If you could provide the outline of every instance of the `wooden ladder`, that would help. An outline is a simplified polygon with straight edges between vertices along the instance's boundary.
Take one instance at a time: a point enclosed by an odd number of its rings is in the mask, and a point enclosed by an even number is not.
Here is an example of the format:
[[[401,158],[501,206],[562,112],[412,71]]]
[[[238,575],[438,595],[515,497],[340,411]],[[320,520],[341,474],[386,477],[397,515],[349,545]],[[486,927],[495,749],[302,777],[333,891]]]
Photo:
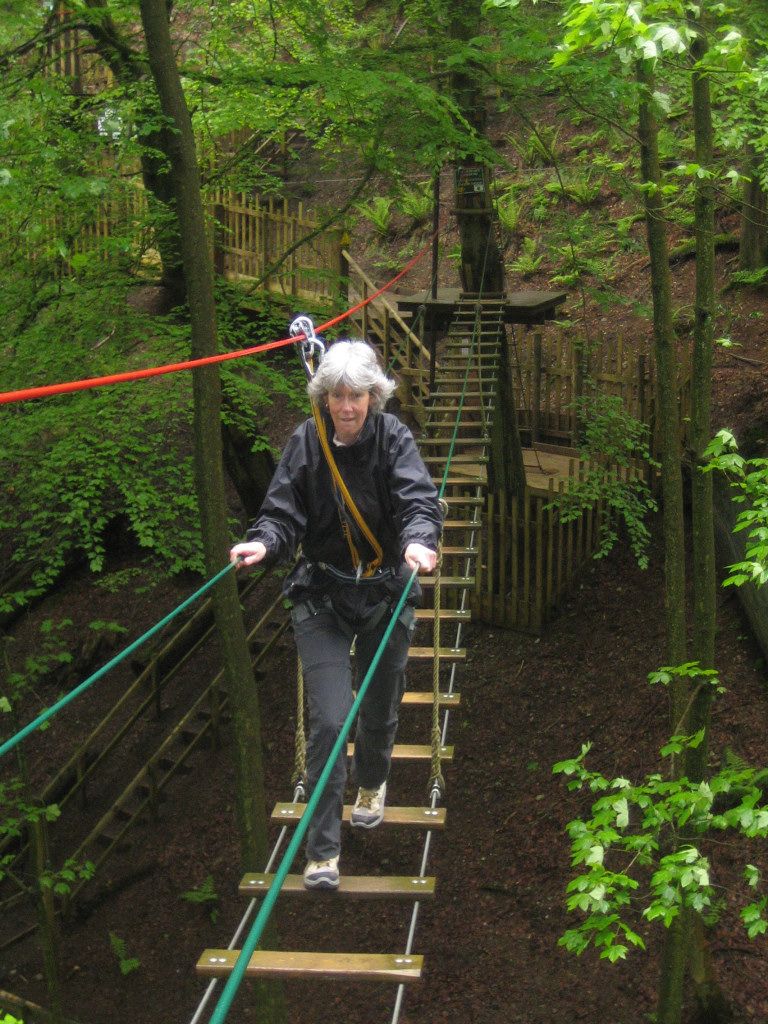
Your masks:
[[[449,331],[420,445],[426,465],[435,469],[433,479],[439,488],[454,431],[460,397],[464,390],[464,402],[458,422],[454,458],[443,490],[448,512],[444,525],[443,566],[439,577],[441,642],[436,652],[434,642],[434,608],[422,607],[416,614],[418,638],[410,651],[409,676],[430,676],[422,689],[407,690],[402,703],[403,715],[432,707],[431,670],[435,656],[450,681],[446,687],[442,678],[438,701],[444,716],[460,705],[460,695],[454,688],[455,673],[467,656],[461,644],[461,631],[470,620],[468,592],[474,583],[487,478],[486,467],[500,353],[502,303],[497,299],[486,304],[469,297],[461,302]],[[244,977],[266,976],[389,981],[405,986],[421,978],[423,958],[407,949],[404,953],[257,950],[251,957]],[[342,875],[338,891],[323,904],[341,915],[347,899],[392,900],[410,903],[416,914],[419,902],[435,897],[436,880],[419,872],[389,876]],[[437,832],[446,826],[446,810],[433,800],[427,806],[386,806],[382,827]],[[224,978],[232,972],[240,950],[205,949],[197,962],[196,971],[206,978]],[[267,892],[275,876],[267,873],[248,873],[240,881],[239,893],[252,899]],[[395,744],[393,772],[403,760],[430,761],[431,745],[427,744]],[[272,823],[291,827],[303,817],[304,803],[277,803],[271,814]],[[304,889],[302,875],[288,874],[280,892],[291,898],[319,899],[318,895]],[[431,600],[439,579],[434,575],[419,578],[426,602]],[[453,746],[441,746],[441,760],[451,762]],[[451,628],[456,630],[454,645],[446,645],[443,633]],[[352,806],[343,809],[343,822],[349,823]],[[467,352],[474,350],[468,374]]]

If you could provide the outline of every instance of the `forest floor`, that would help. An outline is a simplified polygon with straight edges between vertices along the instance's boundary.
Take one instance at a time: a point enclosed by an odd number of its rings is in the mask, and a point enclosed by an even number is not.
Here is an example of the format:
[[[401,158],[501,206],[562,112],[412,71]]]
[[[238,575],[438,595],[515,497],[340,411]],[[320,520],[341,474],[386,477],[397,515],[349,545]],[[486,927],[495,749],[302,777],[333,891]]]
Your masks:
[[[657,521],[647,570],[638,569],[625,545],[588,566],[554,620],[539,637],[471,624],[464,634],[469,658],[457,677],[463,703],[451,716],[448,741],[456,745],[455,761],[447,769],[447,829],[434,837],[428,871],[438,877],[436,899],[421,906],[413,951],[426,955],[424,979],[407,991],[400,1020],[405,1024],[472,1021],[476,1024],[634,1024],[650,1019],[656,999],[662,929],[636,922],[648,947],[611,966],[590,951],[578,959],[560,948],[557,940],[573,922],[565,911],[565,888],[571,875],[566,824],[589,809],[589,796],[570,792],[551,766],[591,742],[590,764],[606,773],[638,779],[660,767],[659,749],[666,737],[667,695],[647,683],[647,674],[664,663],[663,574]],[[125,849],[104,865],[75,916],[63,925],[61,960],[66,1014],[84,1024],[181,1024],[191,1019],[206,985],[194,975],[194,965],[205,946],[226,946],[243,912],[229,739],[196,755],[193,773],[175,778],[157,817],[144,820]],[[120,622],[131,641],[189,595],[200,581],[161,578],[125,538],[111,549],[105,578],[124,581],[115,591],[97,585],[83,569],[75,572],[15,627],[15,657],[34,650],[41,623],[69,618],[68,634],[84,636],[92,619]],[[764,763],[768,705],[765,666],[731,590],[720,592],[718,612],[718,663],[726,690],[715,706],[711,758],[716,765],[728,750],[752,764]],[[757,442],[768,435],[768,396],[765,340],[766,296],[753,290],[724,294],[718,331],[737,340],[740,348],[716,351],[714,423]],[[721,842],[710,847],[713,880],[723,899],[722,915],[709,935],[713,964],[738,1022],[768,1022],[768,947],[764,938],[750,943],[737,917],[742,862],[768,867],[767,853]],[[402,951],[407,940],[410,910],[383,904],[349,903],[342,918],[332,896],[278,901],[275,920],[284,948],[371,949]],[[268,809],[291,796],[295,662],[290,639],[280,643],[260,686]],[[285,985],[289,1024],[370,1024],[389,1020],[395,992],[388,986],[296,982]],[[44,781],[133,678],[127,666],[107,677],[26,745],[33,778]],[[351,872],[413,872],[419,864],[420,841],[380,829],[370,835],[346,837],[341,870]],[[162,722],[148,717],[111,772],[113,789],[216,663],[216,650],[208,650],[173,683]],[[0,952],[0,988],[35,1003],[48,1004],[38,946],[31,937]],[[617,265],[615,282],[627,298],[648,301],[648,269],[634,258]],[[649,331],[648,321],[592,307],[589,313],[596,330]],[[427,769],[397,769],[391,792],[426,801]],[[674,298],[679,308],[691,304],[693,262],[675,265]],[[254,993],[246,983],[228,1016],[232,1024],[254,1019]],[[79,681],[74,668],[34,694],[38,707]],[[214,910],[181,898],[210,877],[218,897]],[[137,969],[123,975],[109,933],[122,940]],[[276,416],[272,440],[281,445],[292,423]],[[425,286],[425,271],[419,270],[403,291]],[[548,287],[544,272],[524,287]],[[719,275],[725,282],[728,257],[719,257]],[[1,934],[11,934],[15,922],[4,920]],[[93,787],[93,802],[110,798]],[[574,317],[585,314],[574,300]]]

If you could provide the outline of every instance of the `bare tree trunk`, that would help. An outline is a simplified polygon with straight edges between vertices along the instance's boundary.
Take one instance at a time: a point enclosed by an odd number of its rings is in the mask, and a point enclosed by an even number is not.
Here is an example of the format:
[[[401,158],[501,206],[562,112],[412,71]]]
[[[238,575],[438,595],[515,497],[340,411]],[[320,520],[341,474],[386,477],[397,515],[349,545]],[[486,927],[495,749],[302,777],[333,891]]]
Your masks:
[[[165,0],[141,0],[140,6],[150,66],[163,112],[175,127],[168,156],[170,160],[170,178],[173,183],[192,333],[192,357],[199,358],[215,353],[217,347],[212,269],[209,257],[192,127],[174,56]],[[213,593],[215,614],[224,655],[225,672],[233,710],[237,788],[236,794],[243,866],[251,870],[263,866],[266,859],[267,841],[261,746],[260,713],[256,685],[251,667],[234,574],[225,576]],[[206,568],[211,575],[218,571],[228,548],[220,421],[221,390],[218,366],[198,368],[194,372],[196,482],[200,508]],[[282,1021],[286,1018],[279,985],[261,984],[258,1020],[264,1023]]]

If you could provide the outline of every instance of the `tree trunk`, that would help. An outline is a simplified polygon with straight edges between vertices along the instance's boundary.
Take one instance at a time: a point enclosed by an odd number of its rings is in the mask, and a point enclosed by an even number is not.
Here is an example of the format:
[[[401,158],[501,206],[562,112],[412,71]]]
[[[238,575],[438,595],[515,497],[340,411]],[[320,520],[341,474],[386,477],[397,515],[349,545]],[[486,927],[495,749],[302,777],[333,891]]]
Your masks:
[[[760,179],[760,157],[753,145],[747,142],[745,149],[743,173],[745,177],[742,193],[742,201],[739,250],[739,265],[741,270],[752,271],[765,267],[768,263],[768,201]]]
[[[140,6],[150,66],[164,114],[175,127],[168,154],[176,206],[192,332],[192,358],[199,358],[216,353],[216,334],[212,268],[209,259],[192,127],[175,61],[165,0],[141,0]],[[266,861],[267,841],[261,747],[260,714],[256,684],[253,677],[234,575],[230,573],[214,588],[213,599],[233,711],[238,819],[243,869],[260,869]],[[194,370],[194,418],[196,483],[199,501],[206,568],[211,575],[218,571],[229,545],[223,471],[220,421],[221,389],[217,365]],[[258,1021],[275,1022],[285,1020],[281,989],[275,984],[262,984]]]
[[[666,223],[661,192],[661,175],[658,153],[658,127],[653,109],[655,81],[651,62],[640,61],[637,66],[637,77],[640,90],[638,117],[647,236],[651,269],[653,308],[654,345],[657,370],[657,403],[660,426],[663,521],[665,560],[665,609],[669,664],[677,665],[686,661],[684,512],[679,426],[677,364],[672,318],[670,274]],[[689,934],[686,915],[680,915],[666,931],[657,1011],[659,1024],[680,1024]],[[676,732],[685,707],[686,695],[684,683],[675,682],[670,695],[672,729]]]
[[[455,174],[455,205],[461,245],[460,277],[463,289],[468,292],[482,294],[503,293],[505,287],[503,262],[494,231],[493,212],[490,193],[488,168],[470,157],[457,162]],[[451,91],[462,115],[480,137],[484,137],[486,132],[486,114],[485,99],[480,78],[480,69],[469,66],[451,76]],[[482,0],[468,0],[453,5],[450,22],[450,34],[457,42],[466,43],[480,33],[482,17]]]
[[[707,670],[715,666],[716,594],[716,571],[712,474],[701,471],[704,450],[711,437],[711,384],[715,305],[714,189],[713,128],[709,78],[701,63],[707,52],[706,37],[702,29],[692,44],[691,52],[696,64],[692,73],[692,98],[696,163],[711,176],[697,176],[694,205],[696,250],[695,318],[692,359],[690,445],[693,550],[692,579],[694,596],[692,658]],[[691,972],[700,1020],[713,1024],[731,1019],[728,1004],[716,980],[710,954],[705,924],[700,915],[691,912]],[[704,729],[704,739],[698,747],[686,750],[685,773],[692,781],[703,781],[707,772],[709,729],[712,687],[702,685],[694,696],[684,732],[691,734]]]

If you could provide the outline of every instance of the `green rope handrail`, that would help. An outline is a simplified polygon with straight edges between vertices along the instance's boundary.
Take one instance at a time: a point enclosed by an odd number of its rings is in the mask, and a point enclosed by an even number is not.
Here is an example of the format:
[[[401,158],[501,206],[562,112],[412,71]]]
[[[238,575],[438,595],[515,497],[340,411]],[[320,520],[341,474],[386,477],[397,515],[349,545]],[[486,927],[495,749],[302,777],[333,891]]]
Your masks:
[[[24,739],[87,689],[154,635],[218,582],[228,572],[234,568],[236,563],[231,562],[221,570],[194,593],[136,640],[52,706],[43,712],[0,746],[0,758]]]
[[[208,1024],[223,1024],[233,1000],[243,979],[251,957],[257,946],[289,870],[301,844],[337,759],[344,748],[354,718],[358,711],[380,659],[403,609],[417,574],[414,569],[393,612],[389,623],[336,740],[292,838],[275,873],[273,880],[211,1016]]]

